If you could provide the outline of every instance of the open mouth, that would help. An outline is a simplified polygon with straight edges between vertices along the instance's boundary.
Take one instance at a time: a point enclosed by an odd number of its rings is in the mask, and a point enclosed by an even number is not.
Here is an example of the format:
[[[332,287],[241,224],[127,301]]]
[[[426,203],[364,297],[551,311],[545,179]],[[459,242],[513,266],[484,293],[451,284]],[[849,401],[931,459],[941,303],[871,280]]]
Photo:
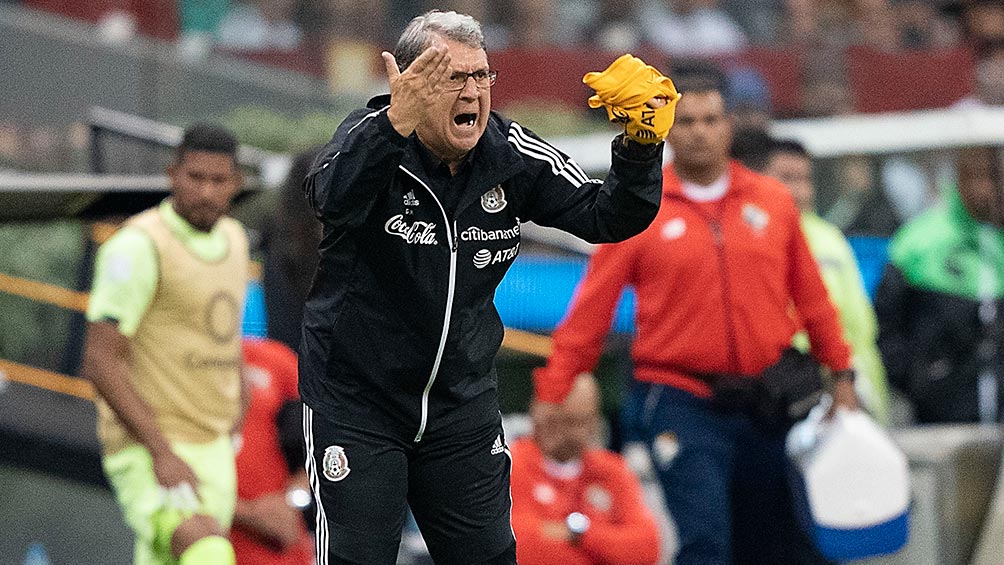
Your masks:
[[[461,126],[472,127],[476,124],[477,115],[473,113],[462,113],[455,116],[454,121],[456,125]]]

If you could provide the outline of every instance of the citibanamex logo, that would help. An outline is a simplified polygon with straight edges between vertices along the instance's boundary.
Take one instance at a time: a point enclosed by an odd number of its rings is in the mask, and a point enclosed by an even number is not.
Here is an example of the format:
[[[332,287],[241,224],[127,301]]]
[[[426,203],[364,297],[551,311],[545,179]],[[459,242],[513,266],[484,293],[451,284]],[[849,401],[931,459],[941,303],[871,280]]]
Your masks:
[[[427,245],[437,245],[438,243],[435,234],[436,223],[419,221],[409,224],[403,220],[403,215],[399,215],[392,216],[385,224],[385,231],[389,234],[400,237],[410,244]]]

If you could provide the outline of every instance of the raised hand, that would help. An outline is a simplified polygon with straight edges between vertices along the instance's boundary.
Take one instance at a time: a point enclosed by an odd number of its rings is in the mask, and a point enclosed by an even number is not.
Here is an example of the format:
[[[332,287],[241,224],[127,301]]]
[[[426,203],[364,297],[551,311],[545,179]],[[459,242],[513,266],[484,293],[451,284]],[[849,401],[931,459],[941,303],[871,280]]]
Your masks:
[[[409,136],[423,119],[426,110],[443,91],[443,79],[447,77],[450,66],[450,57],[447,46],[440,42],[434,42],[402,73],[398,68],[394,55],[385,51],[381,55],[385,63],[391,94],[391,104],[387,115],[395,129],[403,136]]]
[[[637,57],[627,54],[615,60],[605,71],[587,73],[583,78],[583,82],[595,90],[596,94],[588,99],[589,106],[593,108],[605,107],[610,121],[622,124],[628,137],[639,143],[646,144],[660,143],[668,134],[674,120],[676,103],[680,96],[671,80]]]

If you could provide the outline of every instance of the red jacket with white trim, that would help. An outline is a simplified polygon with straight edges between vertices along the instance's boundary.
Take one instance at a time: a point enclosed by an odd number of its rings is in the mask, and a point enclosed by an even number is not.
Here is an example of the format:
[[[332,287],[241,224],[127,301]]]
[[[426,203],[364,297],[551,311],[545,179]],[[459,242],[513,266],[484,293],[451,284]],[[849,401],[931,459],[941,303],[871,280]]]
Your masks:
[[[670,166],[665,169],[663,197],[658,216],[643,233],[622,243],[601,246],[591,260],[567,314],[553,335],[553,352],[546,367],[535,372],[536,395],[543,401],[558,402],[567,394],[576,375],[594,369],[623,287],[633,285],[637,296],[636,335],[631,351],[637,380],[667,384],[706,397],[711,394],[708,385],[695,374],[728,373],[757,377],[765,368],[777,361],[797,330],[804,327],[810,336],[811,351],[818,361],[835,371],[850,367],[850,350],[843,338],[837,312],[830,301],[800,226],[799,213],[786,187],[733,161],[728,168],[729,184],[726,194],[717,202],[699,203],[684,197],[680,180]]]
[[[523,565],[591,565],[613,563],[624,565],[649,565],[657,562],[660,550],[659,530],[655,518],[643,502],[640,484],[621,457],[614,453],[598,449],[587,451],[583,456],[581,473],[575,479],[563,480],[549,476],[544,469],[544,459],[536,443],[526,437],[513,443],[511,451],[513,463],[511,486],[512,498],[512,525],[517,540],[517,561]],[[550,539],[543,534],[542,524],[546,521],[563,522],[571,512],[583,512],[590,520],[590,526],[576,544]]]

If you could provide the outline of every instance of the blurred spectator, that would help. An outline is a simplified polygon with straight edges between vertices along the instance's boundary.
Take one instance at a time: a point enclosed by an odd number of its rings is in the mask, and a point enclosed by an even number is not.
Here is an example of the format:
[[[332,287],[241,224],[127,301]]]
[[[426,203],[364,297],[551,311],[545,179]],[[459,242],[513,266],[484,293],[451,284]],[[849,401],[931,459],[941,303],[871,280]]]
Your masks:
[[[331,91],[337,93],[348,93],[360,96],[369,96],[384,88],[383,66],[379,58],[373,55],[383,48],[392,48],[386,25],[388,6],[388,0],[373,0],[366,2],[357,2],[353,0],[303,0],[307,11],[317,17],[315,44],[323,51],[327,78]]]
[[[888,0],[856,0],[853,19],[854,36],[853,43],[857,45],[869,47],[878,51],[891,52],[897,51],[900,46],[899,30],[896,15]]]
[[[924,49],[944,47],[956,44],[960,38],[958,26],[947,17],[937,4],[928,0],[894,0],[893,4],[899,28],[899,39],[900,47],[908,49]]]
[[[783,21],[784,9],[784,0],[723,0],[722,5],[729,14],[740,26],[745,32],[752,43],[761,44],[776,44]]]
[[[718,4],[718,0],[643,0],[638,13],[638,21],[643,29],[645,40],[669,55],[682,56],[709,55],[736,52],[746,47],[747,40],[744,32]]]
[[[825,168],[829,174],[830,186],[836,187],[838,192],[835,201],[826,212],[827,219],[841,229],[846,234],[889,237],[902,225],[902,219],[893,200],[900,197],[904,211],[914,207],[909,201],[921,198],[925,189],[923,185],[908,187],[898,185],[902,180],[910,181],[910,173],[899,178],[898,163],[892,164],[888,178],[896,180],[888,187],[882,185],[877,159],[864,155],[846,155],[827,164]]]
[[[807,57],[805,65],[805,74],[800,105],[802,117],[813,118],[852,114],[854,110],[854,94],[850,87],[842,52],[831,50],[814,52]]]
[[[889,247],[889,261],[876,294],[875,302],[880,326],[879,345],[892,384],[900,388],[914,404],[916,416],[921,423],[952,422],[1001,421],[1002,391],[1001,378],[1004,373],[1004,350],[1000,349],[1001,323],[1001,297],[1004,293],[1004,199],[999,151],[986,147],[962,149],[958,157],[958,189],[948,189],[946,206],[934,208],[910,221],[897,232]]]
[[[298,6],[297,0],[252,0],[234,3],[221,22],[217,34],[217,45],[225,49],[254,51],[259,50],[274,50],[287,51],[297,49],[302,44],[303,34],[294,20]]]
[[[178,7],[180,18],[180,26],[179,49],[183,57],[197,59],[204,57],[212,48],[220,24],[226,16],[231,4],[230,0],[178,0]]]
[[[771,95],[770,88],[762,74],[752,67],[744,66],[734,66],[726,70],[728,87],[726,103],[732,118],[734,127],[738,129],[752,128],[759,129],[767,129],[771,118]]]
[[[557,35],[556,28],[563,24],[557,20],[555,0],[511,0],[515,16],[511,29],[512,43],[522,48],[540,48],[557,44]]]
[[[655,564],[659,556],[659,531],[655,519],[644,503],[639,483],[620,456],[597,447],[599,426],[599,390],[592,376],[584,373],[577,378],[571,390],[556,411],[541,411],[537,403],[532,403],[533,437],[518,440],[512,444],[512,525],[517,538],[517,559],[523,565]]]
[[[982,43],[976,51],[977,60],[975,66],[974,89],[971,95],[959,101],[956,105],[963,106],[976,106],[983,105],[1004,106],[1004,39]]]
[[[963,0],[958,4],[961,4],[961,22],[964,34],[971,43],[978,44],[991,41],[1004,41],[1004,4],[999,0]]]
[[[822,387],[817,362],[789,349],[798,325],[792,315],[795,311],[808,331],[814,357],[832,371],[836,405],[857,408],[848,348],[838,319],[801,230],[799,212],[784,186],[729,159],[732,130],[725,110],[723,78],[712,70],[695,69],[683,74],[679,68],[672,78],[683,96],[676,108],[676,120],[667,140],[673,148],[673,164],[664,169],[663,200],[657,217],[643,233],[619,244],[601,245],[593,256],[564,321],[554,333],[553,352],[546,367],[534,374],[538,400],[558,403],[577,375],[594,368],[623,287],[633,285],[637,296],[636,337],[631,351],[636,373],[628,405],[642,407],[628,428],[641,430],[680,538],[676,564],[818,562],[821,558],[795,520],[785,466],[784,439],[790,422],[779,412],[761,410],[771,389],[789,400],[779,403],[786,415],[798,404],[807,410]]]
[[[317,262],[317,251],[321,233],[320,225],[310,209],[303,194],[302,185],[313,160],[320,148],[316,147],[300,153],[294,157],[292,165],[283,186],[274,220],[270,222],[263,235],[265,252],[263,280],[267,318],[268,337],[283,343],[296,352],[299,348],[303,308]]]
[[[845,339],[851,346],[853,354],[852,363],[857,373],[856,389],[866,409],[881,423],[889,424],[889,401],[885,370],[876,343],[878,327],[875,313],[864,286],[860,269],[849,243],[838,228],[818,216],[814,210],[815,191],[811,157],[801,144],[791,141],[772,142],[767,138],[769,150],[762,172],[782,182],[791,192],[801,212],[802,228],[812,254],[818,265],[830,298],[840,314]],[[809,343],[805,332],[796,335],[796,342],[801,350],[808,350]]]
[[[641,43],[643,32],[636,23],[637,5],[641,0],[600,0],[600,15],[594,23],[592,40],[596,46],[602,49],[614,51],[628,51],[636,48]]]
[[[853,34],[851,24],[854,6],[853,0],[786,0],[786,22],[783,29],[787,30],[787,37],[783,38],[784,43],[799,48],[843,48],[851,43]]]
[[[244,418],[236,461],[238,498],[230,537],[239,565],[308,565],[313,561],[313,541],[306,527],[304,512],[310,509],[312,500],[304,469],[305,453],[302,434],[302,410],[297,389],[297,359],[294,352],[279,342],[245,337],[242,344],[244,385],[250,394],[249,405]]]

